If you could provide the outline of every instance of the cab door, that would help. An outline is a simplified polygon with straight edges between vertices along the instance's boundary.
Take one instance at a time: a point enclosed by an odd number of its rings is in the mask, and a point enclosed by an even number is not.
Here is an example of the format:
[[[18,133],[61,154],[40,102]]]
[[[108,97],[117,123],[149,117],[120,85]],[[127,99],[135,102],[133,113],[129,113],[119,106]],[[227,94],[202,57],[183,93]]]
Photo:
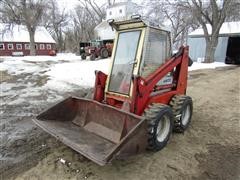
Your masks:
[[[108,87],[107,92],[112,93],[116,93],[125,96],[131,96],[132,78],[133,74],[137,73],[141,56],[143,40],[143,29],[139,29],[124,31],[120,31],[117,35],[117,41],[114,48],[114,51],[110,75],[108,81]]]

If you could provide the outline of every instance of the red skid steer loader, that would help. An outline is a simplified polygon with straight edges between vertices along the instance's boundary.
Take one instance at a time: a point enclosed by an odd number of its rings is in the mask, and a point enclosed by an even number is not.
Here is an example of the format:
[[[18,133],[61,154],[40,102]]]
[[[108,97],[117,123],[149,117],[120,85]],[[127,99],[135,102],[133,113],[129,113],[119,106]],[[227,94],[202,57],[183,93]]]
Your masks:
[[[172,131],[182,132],[188,127],[191,120],[193,106],[191,97],[186,96],[187,80],[189,59],[188,54],[188,47],[181,47],[178,53],[171,55],[171,46],[170,33],[167,29],[147,23],[139,18],[135,18],[126,21],[116,22],[112,20],[109,24],[116,30],[116,36],[113,50],[109,76],[97,70],[93,99],[92,100],[75,97],[71,97],[59,103],[37,116],[35,123],[44,130],[52,135],[71,148],[100,165],[104,165],[110,162],[114,159],[121,158],[141,152],[147,149],[157,151],[163,148],[169,140]]]

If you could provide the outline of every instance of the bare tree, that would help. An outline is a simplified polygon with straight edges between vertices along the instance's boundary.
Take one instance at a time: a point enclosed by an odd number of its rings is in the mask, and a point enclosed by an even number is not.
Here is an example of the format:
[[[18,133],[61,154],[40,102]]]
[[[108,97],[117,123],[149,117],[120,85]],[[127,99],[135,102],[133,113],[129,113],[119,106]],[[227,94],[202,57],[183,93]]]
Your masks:
[[[148,7],[147,10],[146,16],[151,18],[151,20],[157,22],[155,23],[162,24],[167,23],[171,27],[172,35],[172,41],[175,48],[177,48],[181,45],[185,43],[188,31],[191,28],[195,28],[195,26],[192,18],[190,13],[180,6],[177,2],[169,0],[154,0],[156,1],[151,1],[147,2],[146,6]]]
[[[105,16],[105,10],[103,6],[102,7],[97,5],[94,0],[79,0],[80,4],[72,11],[71,16],[72,23],[71,24],[65,34],[65,40],[67,48],[72,50],[75,52],[79,52],[79,43],[82,41],[88,41],[94,39],[94,29],[98,24],[102,22],[102,20]]]
[[[207,1],[203,0],[181,0],[177,1],[171,0],[155,0],[150,2],[149,15],[153,15],[152,17],[156,20],[162,22],[169,21],[171,25],[173,38],[173,43],[178,44],[183,43],[187,36],[187,34],[190,28],[194,29],[200,25],[203,29],[206,42],[206,47],[205,62],[210,62],[214,61],[214,56],[215,52],[218,42],[218,38],[220,29],[224,21],[229,20],[234,20],[239,19],[240,15],[239,11],[240,7],[240,2],[233,0],[224,0],[220,1],[212,0]],[[208,23],[211,27],[211,31],[207,30]]]
[[[228,22],[233,21],[239,21],[240,19],[240,10],[239,12],[240,6],[240,1],[238,1],[236,0],[234,4],[233,4],[231,9],[231,13],[227,16],[226,21],[230,21]]]
[[[195,29],[196,27],[196,26],[193,21],[193,19],[188,11],[186,11],[177,3],[166,0],[166,4],[162,6],[163,10],[162,11],[165,18],[170,22],[172,33],[172,41],[176,48],[177,48],[187,42],[186,41],[186,40],[189,29]]]
[[[29,33],[30,41],[30,55],[34,55],[36,54],[35,45],[35,41],[34,37],[37,26],[40,24],[45,7],[46,8],[45,3],[46,5],[46,1],[42,0],[18,0],[20,1],[12,0],[1,0],[2,6],[0,7],[0,11],[6,22],[11,23],[13,23],[22,24],[26,26]]]
[[[95,13],[93,14],[95,14],[95,17],[97,20],[99,24],[105,16],[105,10],[96,3],[95,0],[79,0],[79,3],[80,1],[82,7],[83,7],[91,14]]]
[[[115,0],[107,0],[107,5],[110,6],[114,4],[115,2]]]
[[[65,40],[67,48],[67,49],[71,49],[72,51],[77,52],[79,51],[79,43],[82,41],[88,41],[92,39],[94,39],[94,29],[99,23],[99,17],[95,12],[90,6],[86,6],[82,4],[75,8],[71,15],[72,22],[71,24],[72,26],[71,27],[69,26],[68,30],[66,32]]]
[[[233,0],[225,0],[221,2],[223,3],[217,3],[217,1],[215,0],[206,1],[202,0],[191,0],[191,2],[190,2],[186,0],[181,0],[183,1],[179,1],[179,5],[180,5],[190,12],[191,12],[193,16],[203,29],[206,42],[206,46],[205,63],[209,63],[214,61],[214,56],[215,52],[218,42],[218,38],[220,29],[224,21],[233,14],[232,10],[236,8],[236,9],[240,9],[235,6],[240,2]],[[209,24],[211,28],[211,31],[208,31],[207,24]]]
[[[64,49],[64,29],[69,23],[68,24],[69,17],[68,19],[69,15],[66,12],[64,8],[61,10],[59,9],[58,4],[56,0],[50,0],[49,3],[47,10],[44,17],[43,18],[43,22],[48,31],[52,34],[57,43],[57,48],[59,51],[63,51]]]

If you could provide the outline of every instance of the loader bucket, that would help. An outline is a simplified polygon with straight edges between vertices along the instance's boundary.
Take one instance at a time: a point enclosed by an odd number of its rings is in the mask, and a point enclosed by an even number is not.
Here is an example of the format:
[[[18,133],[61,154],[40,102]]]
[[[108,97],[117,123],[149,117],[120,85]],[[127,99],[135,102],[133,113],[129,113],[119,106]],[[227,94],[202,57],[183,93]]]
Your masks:
[[[140,116],[135,115],[95,101],[81,98],[71,97],[59,103],[37,116],[37,117],[34,121],[37,125],[47,132],[52,135],[71,148],[100,165],[104,165],[113,159],[123,157],[127,155],[134,154],[144,150],[147,142],[146,137],[147,127],[144,119]]]

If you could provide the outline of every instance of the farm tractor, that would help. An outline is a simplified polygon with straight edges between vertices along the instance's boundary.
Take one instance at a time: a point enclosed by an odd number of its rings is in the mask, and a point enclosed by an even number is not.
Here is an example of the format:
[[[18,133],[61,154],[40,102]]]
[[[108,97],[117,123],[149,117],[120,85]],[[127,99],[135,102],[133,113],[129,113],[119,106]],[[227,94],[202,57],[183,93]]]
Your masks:
[[[94,41],[86,42],[81,42],[80,45],[80,55],[82,60],[85,60],[87,56],[90,56],[90,60],[94,60],[99,57],[103,59],[106,58],[110,57],[112,53],[113,44],[113,40],[98,40]]]
[[[188,47],[180,47],[179,51],[173,55],[171,53],[171,45],[170,32],[165,28],[153,25],[139,18],[136,18],[128,20],[115,22],[114,19],[108,23],[116,30],[116,36],[111,59],[110,70],[108,75],[100,71],[95,72],[96,76],[95,85],[92,99],[81,98],[77,97],[70,97],[57,104],[38,115],[34,121],[41,128],[58,139],[65,144],[89,159],[100,165],[104,165],[111,162],[114,159],[126,158],[127,156],[142,152],[146,150],[158,151],[167,145],[173,131],[178,132],[183,132],[188,128],[192,116],[193,106],[191,97],[186,95],[189,62]]]

